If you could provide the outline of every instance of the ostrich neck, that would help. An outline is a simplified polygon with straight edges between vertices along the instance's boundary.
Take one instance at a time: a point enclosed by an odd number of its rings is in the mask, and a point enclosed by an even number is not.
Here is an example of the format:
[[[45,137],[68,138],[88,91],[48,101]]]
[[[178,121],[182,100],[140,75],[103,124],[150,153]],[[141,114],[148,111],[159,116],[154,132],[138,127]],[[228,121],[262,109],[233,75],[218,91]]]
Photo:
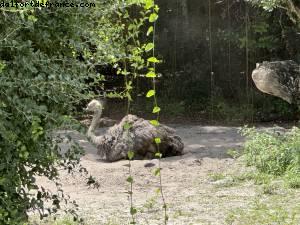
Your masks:
[[[100,111],[96,112],[95,113],[92,120],[91,124],[88,130],[87,135],[91,140],[94,144],[95,143],[97,136],[95,136],[94,131],[95,130],[98,123],[101,117],[102,113],[101,109]]]

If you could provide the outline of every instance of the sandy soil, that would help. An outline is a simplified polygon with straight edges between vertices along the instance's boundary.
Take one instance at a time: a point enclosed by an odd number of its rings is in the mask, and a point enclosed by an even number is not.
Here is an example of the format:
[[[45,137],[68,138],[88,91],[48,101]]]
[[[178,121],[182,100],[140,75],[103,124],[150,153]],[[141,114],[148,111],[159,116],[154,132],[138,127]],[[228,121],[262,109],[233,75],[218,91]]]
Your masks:
[[[182,138],[185,144],[185,155],[178,157],[173,157],[162,159],[162,167],[163,187],[168,207],[168,212],[170,219],[168,224],[175,225],[200,224],[225,224],[225,219],[228,212],[237,207],[245,207],[256,195],[253,186],[246,184],[242,187],[231,186],[223,189],[225,181],[215,181],[211,180],[211,174],[225,173],[233,168],[236,163],[227,153],[228,149],[241,149],[244,139],[238,133],[238,127],[193,126],[171,125]],[[80,215],[88,220],[87,224],[108,224],[129,224],[129,213],[128,184],[126,180],[128,173],[127,160],[111,163],[107,163],[99,160],[95,147],[88,142],[84,136],[74,131],[62,131],[61,133],[70,135],[75,140],[86,150],[86,154],[82,159],[82,165],[86,167],[91,174],[97,178],[101,185],[99,190],[86,187],[83,177],[78,176],[70,176],[62,171],[61,180],[65,193],[70,195],[72,199],[76,200],[80,207]],[[132,162],[134,185],[133,197],[135,206],[138,210],[137,217],[137,224],[162,224],[163,213],[160,195],[156,193],[158,186],[158,178],[152,173],[159,162],[155,160],[137,160]],[[54,188],[48,181],[41,179],[40,184],[49,188]],[[105,131],[101,128],[99,134]],[[150,163],[155,165],[149,168]]]

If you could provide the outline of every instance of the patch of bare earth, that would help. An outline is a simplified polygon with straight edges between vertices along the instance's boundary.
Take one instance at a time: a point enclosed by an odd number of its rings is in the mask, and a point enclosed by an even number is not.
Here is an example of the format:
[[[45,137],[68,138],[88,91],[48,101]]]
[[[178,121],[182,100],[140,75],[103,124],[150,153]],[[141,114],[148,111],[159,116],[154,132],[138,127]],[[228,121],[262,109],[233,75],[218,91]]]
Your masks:
[[[229,211],[238,207],[245,208],[257,195],[255,187],[246,182],[238,185],[228,185],[226,179],[222,181],[215,181],[211,180],[211,174],[226,173],[236,166],[236,161],[227,154],[227,149],[240,149],[244,141],[238,133],[238,128],[234,127],[186,126],[173,126],[185,142],[185,155],[178,157],[173,157],[162,159],[162,164],[163,189],[168,206],[169,224],[173,225],[204,224],[223,225]],[[65,192],[80,205],[80,215],[87,220],[89,225],[97,224],[129,224],[130,220],[129,210],[130,206],[127,192],[129,189],[127,180],[128,174],[127,160],[111,163],[100,161],[94,146],[89,143],[83,135],[73,131],[62,131],[72,136],[86,150],[86,154],[82,159],[82,164],[101,184],[99,190],[87,187],[83,178],[79,176],[71,176],[64,172],[61,173],[61,181]],[[134,185],[133,195],[134,205],[138,210],[137,216],[137,224],[163,224],[163,213],[160,195],[156,192],[159,182],[158,178],[153,173],[159,162],[155,160],[137,160],[132,162]],[[40,184],[50,189],[54,187],[46,180],[40,179]],[[103,133],[105,129],[100,129],[98,133]]]

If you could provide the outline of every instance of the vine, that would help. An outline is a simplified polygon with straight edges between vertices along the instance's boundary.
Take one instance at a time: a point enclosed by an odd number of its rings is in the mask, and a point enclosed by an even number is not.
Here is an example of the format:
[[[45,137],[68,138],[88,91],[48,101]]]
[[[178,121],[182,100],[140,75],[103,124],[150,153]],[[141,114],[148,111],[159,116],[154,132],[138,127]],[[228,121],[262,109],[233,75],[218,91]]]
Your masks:
[[[159,8],[157,4],[156,5],[154,0],[149,0],[145,6],[146,10],[151,10],[151,13],[149,17],[149,22],[154,24],[148,28],[147,35],[148,37],[152,32],[152,42],[146,44],[145,50],[148,51],[152,50],[152,56],[147,59],[148,72],[146,75],[147,78],[151,79],[152,83],[152,89],[147,92],[146,97],[149,98],[153,98],[153,108],[152,113],[156,115],[154,120],[151,120],[150,123],[155,126],[159,126],[159,117],[161,109],[158,104],[156,92],[156,80],[157,76],[156,69],[156,64],[161,62],[155,56],[155,34],[156,22],[159,16],[158,17]],[[167,224],[168,218],[167,210],[167,206],[164,194],[162,182],[161,165],[161,161],[162,155],[159,148],[160,146],[161,140],[158,136],[154,140],[157,146],[157,151],[155,155],[158,160],[158,168],[155,168],[154,175],[159,177],[159,187],[157,190],[158,193],[160,193],[163,204],[164,218],[164,224]]]
[[[209,17],[208,15],[209,22],[208,20],[209,30],[209,52],[210,70],[210,78],[211,92],[210,101],[211,107],[210,116],[210,120],[213,121],[214,117],[214,96],[215,98],[214,90],[215,84],[214,86],[215,78],[214,80],[213,62],[213,52],[212,33],[212,11],[211,0],[208,0],[208,9]]]
[[[153,98],[153,108],[152,113],[156,115],[155,119],[151,120],[150,123],[154,126],[159,126],[159,114],[161,110],[158,104],[156,93],[156,79],[158,76],[156,72],[156,64],[161,63],[155,56],[155,32],[156,22],[158,18],[159,6],[152,0],[145,0],[141,1],[137,0],[128,0],[120,12],[118,13],[119,17],[119,24],[122,28],[123,38],[125,40],[123,48],[124,59],[123,60],[122,67],[118,64],[116,64],[118,68],[117,74],[124,75],[125,90],[118,97],[127,97],[127,115],[129,114],[130,108],[130,103],[132,100],[131,94],[132,94],[133,87],[132,87],[134,79],[140,76],[145,76],[146,78],[151,80],[152,88],[146,93],[146,98]],[[127,155],[128,160],[128,176],[126,180],[129,184],[129,188],[128,192],[130,205],[131,224],[136,224],[136,216],[137,210],[134,206],[133,195],[133,191],[134,179],[132,173],[132,161],[134,158],[134,151],[129,151]],[[163,190],[161,170],[161,161],[162,155],[159,149],[161,140],[158,136],[154,140],[157,146],[157,151],[155,156],[158,160],[158,167],[154,172],[155,176],[158,176],[159,182],[159,187],[157,191],[161,196],[163,204],[164,216],[164,224],[167,224],[168,219],[167,210],[167,206]],[[147,23],[151,23],[147,30],[146,35],[148,38],[152,34],[152,40],[145,44],[141,44],[139,40],[141,35],[141,27]],[[138,7],[140,17],[136,19],[136,14],[131,18],[129,7]],[[146,75],[139,74],[139,71],[147,67]],[[131,127],[131,124],[125,124],[124,129],[128,132]],[[150,57],[145,60],[143,55],[151,53]],[[129,143],[131,141],[129,135],[127,135]]]
[[[157,102],[155,80],[157,76],[156,71],[156,64],[160,62],[155,56],[155,26],[158,16],[159,7],[155,4],[154,0],[129,0],[125,1],[122,1],[123,6],[118,13],[118,23],[121,28],[121,34],[124,41],[122,44],[123,52],[122,65],[119,64],[120,60],[116,58],[112,61],[117,69],[117,74],[124,76],[124,81],[125,89],[120,93],[108,94],[108,97],[119,97],[127,99],[127,115],[129,115],[132,98],[133,82],[136,78],[144,76],[152,81],[152,89],[147,92],[146,97],[154,99],[153,113],[156,114],[156,118],[149,122],[154,126],[159,126],[159,116],[160,108]],[[130,204],[130,213],[131,219],[130,224],[136,224],[136,216],[137,210],[134,205],[133,195],[134,179],[132,173],[132,161],[134,158],[134,152],[130,150],[127,154],[128,162],[128,176],[126,180],[129,184],[128,196]],[[160,138],[156,137],[154,140],[157,146],[157,152],[155,155],[159,161],[158,167],[155,171],[155,175],[159,177],[159,191],[162,197],[164,213],[164,223],[166,224],[168,219],[167,212],[167,207],[162,186],[161,165],[160,160],[162,156],[159,150]],[[152,24],[148,27],[146,35],[148,38],[152,33],[152,38],[151,42],[145,44],[141,44],[141,28],[147,23]],[[127,136],[129,144],[133,143],[133,141],[128,134],[132,124],[126,123],[124,126]],[[145,68],[148,70],[145,76],[139,73]],[[143,55],[150,53],[151,51],[151,56],[145,60]],[[137,10],[138,12],[139,17],[137,17]],[[132,17],[131,13],[135,14]],[[131,9],[135,9],[132,12]]]

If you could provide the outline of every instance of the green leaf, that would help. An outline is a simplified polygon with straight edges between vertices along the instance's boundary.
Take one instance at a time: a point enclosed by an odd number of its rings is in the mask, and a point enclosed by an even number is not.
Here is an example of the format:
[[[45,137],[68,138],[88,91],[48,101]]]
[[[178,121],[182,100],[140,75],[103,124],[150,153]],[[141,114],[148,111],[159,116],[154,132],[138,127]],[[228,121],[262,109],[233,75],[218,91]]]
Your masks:
[[[133,183],[133,179],[130,175],[126,180],[127,182],[132,183]]]
[[[130,90],[133,89],[131,80],[130,82],[127,82],[126,85],[126,90]]]
[[[5,64],[4,63],[0,61],[0,74],[2,72],[5,67]]]
[[[160,107],[156,106],[153,108],[153,113],[157,113],[161,111]]]
[[[129,160],[132,160],[134,157],[134,152],[132,151],[128,151],[127,155]]]
[[[6,183],[7,181],[7,179],[5,178],[0,178],[0,185],[2,185]]]
[[[135,28],[137,27],[133,24],[129,24],[128,29],[129,31],[134,29]]]
[[[167,215],[165,215],[165,220],[168,221],[169,220],[169,216]]]
[[[147,94],[146,95],[147,98],[149,98],[155,95],[155,90],[149,90]]]
[[[148,62],[155,63],[159,63],[160,61],[155,57],[151,57],[147,59]]]
[[[160,167],[159,169],[158,167],[156,170],[155,168],[154,174],[155,176],[159,176],[161,171]]]
[[[153,49],[154,48],[154,44],[152,43],[148,43],[145,47],[145,51],[147,52]]]
[[[149,22],[151,23],[155,22],[158,18],[158,14],[154,13],[152,13],[149,18]]]
[[[159,121],[155,120],[151,120],[150,123],[154,126],[159,126],[160,125]]]
[[[160,144],[161,143],[161,139],[157,137],[157,138],[154,139],[156,144]]]
[[[146,75],[147,78],[155,78],[156,77],[156,73],[153,71],[149,71]]]
[[[154,5],[154,0],[145,0],[144,4],[145,3],[144,9],[145,8],[147,10],[153,7]]]
[[[154,31],[154,27],[152,26],[150,26],[147,31],[147,36],[148,36]]]
[[[160,152],[156,152],[158,153],[155,153],[155,157],[160,158],[162,158],[162,154]]]
[[[157,14],[159,10],[160,9],[157,4],[154,6],[154,9]]]
[[[30,21],[36,22],[38,20],[35,16],[31,15],[29,15],[28,18],[29,22]]]
[[[128,122],[125,122],[123,126],[123,127],[125,130],[129,130],[132,126],[132,124]],[[128,96],[127,95],[127,97],[128,97]]]
[[[130,213],[131,215],[135,215],[137,213],[137,209],[133,207],[130,208]]]

